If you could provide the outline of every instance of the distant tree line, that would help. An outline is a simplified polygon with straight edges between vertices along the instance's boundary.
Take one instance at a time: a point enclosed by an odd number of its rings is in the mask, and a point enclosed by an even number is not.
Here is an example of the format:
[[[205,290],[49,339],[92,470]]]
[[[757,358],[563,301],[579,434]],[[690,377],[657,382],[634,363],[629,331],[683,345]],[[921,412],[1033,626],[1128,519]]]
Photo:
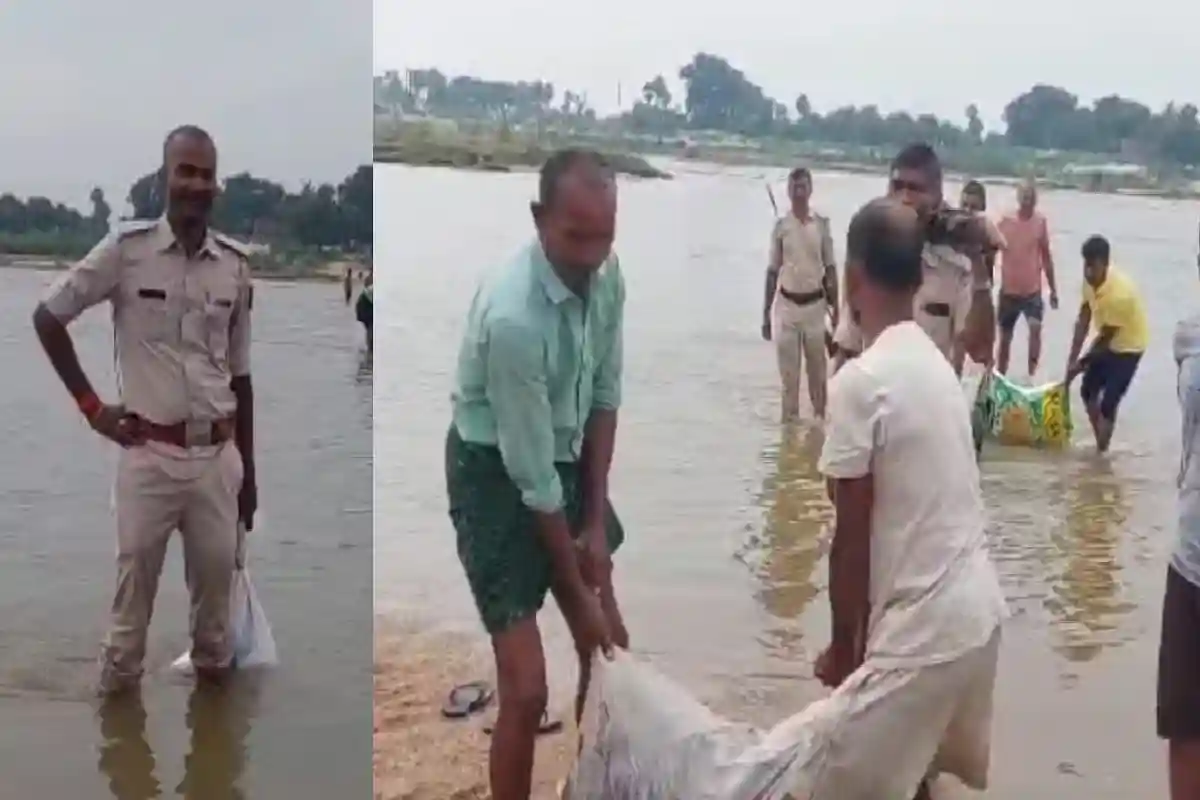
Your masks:
[[[436,69],[414,69],[403,72],[389,71],[374,78],[374,92],[377,106],[405,114],[420,113],[450,118],[490,120],[503,123],[520,123],[536,119],[546,121],[567,118],[596,120],[596,112],[589,105],[585,95],[566,90],[558,99],[553,83],[543,81],[515,82],[487,80],[471,76],[447,76]]]
[[[1004,131],[986,131],[977,104],[968,104],[960,121],[902,111],[883,113],[876,105],[846,105],[820,114],[803,92],[787,103],[772,97],[721,56],[701,52],[677,71],[684,90],[680,98],[673,95],[663,74],[646,81],[632,107],[615,120],[625,128],[642,133],[675,136],[705,129],[753,137],[779,137],[805,141],[891,147],[920,139],[946,148],[1017,147],[1102,154],[1142,163],[1176,167],[1200,165],[1200,126],[1196,104],[1172,102],[1159,111],[1114,93],[1086,105],[1065,88],[1039,83],[1010,101],[1003,110]],[[520,82],[491,81],[471,76],[447,76],[435,69],[391,71],[374,79],[376,104],[397,113],[492,119],[509,124],[550,121],[563,117],[596,119],[584,96],[567,91],[558,102],[554,85],[544,81]]]
[[[335,249],[358,252],[370,247],[373,235],[372,165],[363,165],[337,185],[306,183],[294,194],[278,184],[243,172],[226,178],[214,207],[213,227],[239,239],[298,249]],[[85,254],[109,229],[112,210],[99,187],[90,192],[91,212],[86,214],[43,197],[19,198],[11,194],[0,195],[0,253],[73,258]],[[143,175],[131,185],[127,199],[133,218],[153,218],[162,214],[165,207],[165,179],[161,168]]]

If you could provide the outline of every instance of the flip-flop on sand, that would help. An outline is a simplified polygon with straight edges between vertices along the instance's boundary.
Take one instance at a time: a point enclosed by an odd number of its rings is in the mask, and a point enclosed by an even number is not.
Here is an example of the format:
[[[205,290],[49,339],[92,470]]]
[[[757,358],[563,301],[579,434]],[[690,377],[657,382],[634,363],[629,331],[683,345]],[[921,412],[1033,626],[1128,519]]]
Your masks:
[[[538,735],[547,735],[560,732],[563,728],[563,722],[559,719],[551,718],[547,712],[544,712],[539,726]],[[493,719],[484,723],[482,727],[484,733],[489,735],[493,732],[495,720]]]
[[[450,692],[442,709],[443,716],[449,719],[462,719],[483,709],[493,700],[493,693],[489,685],[483,681],[473,681],[453,687]]]

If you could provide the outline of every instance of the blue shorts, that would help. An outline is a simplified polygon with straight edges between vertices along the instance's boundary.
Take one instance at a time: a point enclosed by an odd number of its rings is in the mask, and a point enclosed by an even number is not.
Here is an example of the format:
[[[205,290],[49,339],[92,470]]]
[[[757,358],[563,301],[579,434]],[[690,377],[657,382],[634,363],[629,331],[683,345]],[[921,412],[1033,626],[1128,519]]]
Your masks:
[[[1142,353],[1121,353],[1106,351],[1087,357],[1081,384],[1081,397],[1089,407],[1098,399],[1100,415],[1110,421],[1115,420],[1117,409],[1128,389],[1139,365]]]
[[[1041,293],[1029,295],[1018,295],[1006,294],[1002,292],[999,296],[997,307],[997,323],[1001,330],[1008,332],[1013,330],[1019,318],[1023,315],[1030,324],[1040,323],[1044,315],[1044,305]]]

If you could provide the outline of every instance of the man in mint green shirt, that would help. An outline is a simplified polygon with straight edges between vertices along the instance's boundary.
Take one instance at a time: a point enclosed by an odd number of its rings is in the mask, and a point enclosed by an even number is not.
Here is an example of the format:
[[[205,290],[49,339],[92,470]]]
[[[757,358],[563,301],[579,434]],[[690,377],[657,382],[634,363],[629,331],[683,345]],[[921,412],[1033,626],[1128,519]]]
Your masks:
[[[552,155],[540,172],[538,200],[531,205],[538,236],[498,271],[484,279],[472,303],[458,361],[452,424],[446,444],[447,488],[460,557],[482,621],[494,642],[500,707],[490,748],[490,782],[494,800],[528,800],[536,738],[545,721],[547,694],[545,661],[536,615],[551,591],[571,630],[581,665],[575,715],[581,715],[593,653],[629,645],[613,589],[611,555],[623,541],[623,531],[607,497],[621,387],[624,284],[615,253],[616,187],[612,173],[596,153],[568,149]]]

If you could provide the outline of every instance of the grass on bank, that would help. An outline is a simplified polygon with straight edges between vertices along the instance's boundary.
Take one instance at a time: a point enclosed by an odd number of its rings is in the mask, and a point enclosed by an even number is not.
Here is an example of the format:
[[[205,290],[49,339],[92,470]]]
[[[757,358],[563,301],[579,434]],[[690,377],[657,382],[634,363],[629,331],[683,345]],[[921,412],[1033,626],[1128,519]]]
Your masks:
[[[435,122],[398,125],[377,135],[374,145],[374,159],[376,163],[398,163],[416,166],[434,166],[504,172],[520,169],[537,169],[557,149],[572,143],[553,136],[537,136],[505,130],[469,132]],[[613,169],[621,174],[654,179],[669,179],[672,175],[655,167],[641,156],[619,149],[599,148]]]

